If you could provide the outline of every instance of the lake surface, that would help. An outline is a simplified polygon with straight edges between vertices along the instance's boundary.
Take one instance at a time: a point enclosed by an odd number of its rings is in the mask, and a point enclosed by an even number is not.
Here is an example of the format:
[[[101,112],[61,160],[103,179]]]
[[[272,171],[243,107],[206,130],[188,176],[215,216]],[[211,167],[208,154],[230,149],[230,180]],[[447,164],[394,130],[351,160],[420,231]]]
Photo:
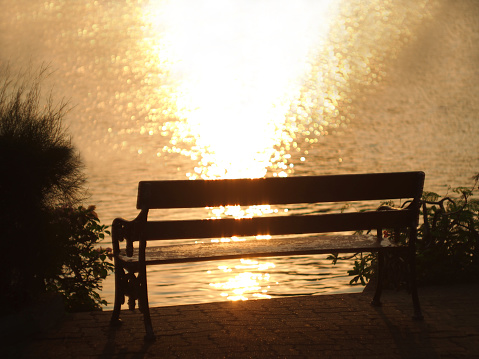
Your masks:
[[[14,71],[48,65],[52,73],[44,82],[46,93],[51,88],[56,99],[66,98],[73,107],[66,118],[69,131],[85,162],[90,198],[87,204],[96,204],[101,221],[108,224],[117,216],[134,219],[137,184],[139,180],[256,177],[422,170],[426,173],[426,190],[446,194],[449,186],[471,186],[471,177],[479,171],[479,6],[476,1],[356,1],[285,0],[281,1],[145,1],[1,0],[0,7],[0,64]],[[324,255],[289,258],[233,261],[162,266],[149,269],[150,305],[155,306],[311,294],[357,291],[363,288],[349,285],[350,260],[332,266]],[[219,215],[237,215],[241,211],[260,216],[267,208],[242,209],[223,209]],[[104,284],[103,296],[112,303],[114,282],[109,277]],[[184,212],[176,211],[161,214],[169,218],[183,218]]]

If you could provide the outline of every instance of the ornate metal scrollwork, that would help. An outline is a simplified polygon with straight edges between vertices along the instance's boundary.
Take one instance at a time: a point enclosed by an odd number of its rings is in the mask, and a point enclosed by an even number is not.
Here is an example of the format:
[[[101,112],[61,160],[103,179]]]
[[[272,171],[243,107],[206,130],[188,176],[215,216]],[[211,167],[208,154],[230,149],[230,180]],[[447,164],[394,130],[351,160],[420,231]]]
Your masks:
[[[121,304],[125,304],[125,296],[129,297],[128,298],[128,305],[130,310],[134,310],[136,306],[136,301],[139,297],[140,289],[140,281],[137,274],[134,271],[126,273],[123,268],[119,268],[116,270],[120,270],[120,290],[122,297]]]

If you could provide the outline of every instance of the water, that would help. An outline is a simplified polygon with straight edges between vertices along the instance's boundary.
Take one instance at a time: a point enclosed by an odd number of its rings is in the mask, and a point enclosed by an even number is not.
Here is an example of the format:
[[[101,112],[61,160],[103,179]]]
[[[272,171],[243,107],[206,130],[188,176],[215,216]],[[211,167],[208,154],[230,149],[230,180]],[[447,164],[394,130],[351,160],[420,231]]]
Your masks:
[[[129,1],[18,0],[14,2],[0,1],[0,64],[10,63],[13,69],[48,65],[53,72],[43,83],[58,99],[65,97],[74,106],[66,119],[74,142],[85,161],[91,197],[87,204],[96,204],[101,220],[106,223],[117,217],[135,218],[136,188],[139,180],[153,179],[218,178],[307,175],[414,170],[426,171],[426,189],[445,194],[448,186],[469,186],[479,164],[479,73],[477,69],[479,30],[479,6],[474,0],[448,1],[352,1]],[[346,271],[352,266],[348,260],[332,267],[325,256],[306,256],[298,258],[263,259],[256,262],[233,261],[163,266],[149,269],[151,305],[169,305],[290,295],[356,291],[362,288],[349,286]],[[110,278],[104,284],[103,296],[111,303],[114,287]],[[177,219],[185,214],[176,210],[165,215]]]

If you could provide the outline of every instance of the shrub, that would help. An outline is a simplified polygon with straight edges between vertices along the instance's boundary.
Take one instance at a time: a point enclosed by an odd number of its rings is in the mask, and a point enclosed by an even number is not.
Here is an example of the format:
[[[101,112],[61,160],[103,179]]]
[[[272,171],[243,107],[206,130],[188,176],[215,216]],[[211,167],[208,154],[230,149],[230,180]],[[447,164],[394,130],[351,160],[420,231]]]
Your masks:
[[[473,178],[475,182],[472,189],[461,187],[450,190],[456,194],[455,198],[447,195],[441,199],[438,194],[431,192],[424,192],[422,199],[422,223],[418,229],[418,239],[416,243],[416,262],[417,278],[420,283],[427,284],[446,282],[475,281],[479,278],[479,201],[473,197],[479,178],[479,174]],[[355,260],[354,267],[348,273],[354,276],[350,282],[352,284],[360,281],[364,286],[376,273],[376,255],[359,253],[354,256]],[[408,281],[404,276],[405,259],[401,258],[388,256],[385,261],[389,268],[387,281],[392,285],[399,286]],[[383,236],[388,237],[393,231],[385,230]],[[339,259],[336,254],[331,257],[334,263]],[[406,241],[406,236],[402,235],[399,241]]]
[[[101,282],[113,268],[113,264],[107,260],[110,251],[97,246],[98,242],[103,239],[105,234],[110,234],[105,225],[101,225],[93,205],[87,208],[81,206],[74,208],[66,206],[56,208],[50,212],[49,250],[54,260],[45,276],[48,290],[59,293],[63,296],[67,311],[86,311],[101,309],[101,305],[106,304],[106,301],[102,300],[97,290],[101,290]]]
[[[71,142],[71,139],[62,126],[62,122],[68,111],[68,104],[63,101],[55,105],[51,94],[46,98],[42,98],[40,83],[47,74],[47,68],[42,68],[38,75],[34,76],[32,80],[24,80],[13,82],[7,69],[0,70],[0,74],[4,79],[0,86],[0,163],[7,173],[0,180],[0,189],[11,207],[23,211],[29,208],[36,210],[62,203],[73,203],[81,198],[81,190],[85,180],[82,170],[83,165]],[[24,74],[20,79],[29,76]]]
[[[417,256],[418,278],[425,282],[444,282],[477,280],[479,273],[479,200],[472,198],[473,194],[471,189],[461,187],[452,190],[460,197],[454,198],[447,196],[439,200],[439,194],[426,192],[423,197],[423,211],[424,221],[419,230],[420,239],[417,244]]]
[[[51,95],[45,98],[41,96],[40,82],[47,75],[47,68],[41,68],[38,74],[27,80],[31,74],[27,73],[13,81],[8,68],[0,68],[0,124],[0,167],[2,171],[0,178],[0,195],[2,203],[0,210],[0,300],[6,307],[14,310],[27,304],[49,288],[59,290],[70,303],[74,296],[91,299],[98,305],[99,299],[93,294],[96,284],[91,275],[105,276],[108,266],[98,266],[97,254],[91,247],[102,236],[105,228],[100,225],[93,211],[80,208],[72,213],[62,209],[74,206],[84,198],[83,185],[85,180],[82,162],[62,124],[68,109],[67,102],[54,103]],[[66,283],[72,270],[77,274],[81,265],[83,273],[79,285],[84,285],[84,291]],[[82,223],[83,227],[72,225],[75,221]],[[104,253],[100,252],[100,263]],[[87,299],[77,299],[86,303]]]

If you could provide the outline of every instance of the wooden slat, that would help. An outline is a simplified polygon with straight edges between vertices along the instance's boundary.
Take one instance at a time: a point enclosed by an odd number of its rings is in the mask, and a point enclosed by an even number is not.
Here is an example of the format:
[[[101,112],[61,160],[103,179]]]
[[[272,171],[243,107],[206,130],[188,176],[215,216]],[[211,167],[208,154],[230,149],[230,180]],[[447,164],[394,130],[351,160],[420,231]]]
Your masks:
[[[242,258],[286,256],[329,253],[373,252],[385,248],[395,247],[396,244],[386,239],[379,242],[373,235],[360,235],[346,236],[336,235],[330,236],[323,235],[319,236],[281,239],[259,240],[250,240],[242,242],[214,243],[205,243],[149,247],[146,251],[146,264],[160,264],[190,262]],[[123,252],[121,260],[132,264],[138,261],[138,254],[127,258]]]
[[[394,173],[363,174],[277,178],[216,180],[199,180],[191,181],[187,180],[171,181],[143,181],[139,183],[137,209],[211,207],[229,205],[251,205],[309,203],[396,199],[401,198],[417,198],[421,195],[424,179],[424,172],[402,172]]]
[[[233,219],[229,218],[223,219],[174,221],[151,221],[146,224],[146,239],[151,240],[178,239],[217,238],[239,236],[272,235],[279,235],[309,233],[320,233],[374,229],[379,227],[388,228],[404,227],[414,224],[418,217],[412,210],[401,210],[399,211],[378,211],[351,213],[293,216],[261,217],[242,219]]]

